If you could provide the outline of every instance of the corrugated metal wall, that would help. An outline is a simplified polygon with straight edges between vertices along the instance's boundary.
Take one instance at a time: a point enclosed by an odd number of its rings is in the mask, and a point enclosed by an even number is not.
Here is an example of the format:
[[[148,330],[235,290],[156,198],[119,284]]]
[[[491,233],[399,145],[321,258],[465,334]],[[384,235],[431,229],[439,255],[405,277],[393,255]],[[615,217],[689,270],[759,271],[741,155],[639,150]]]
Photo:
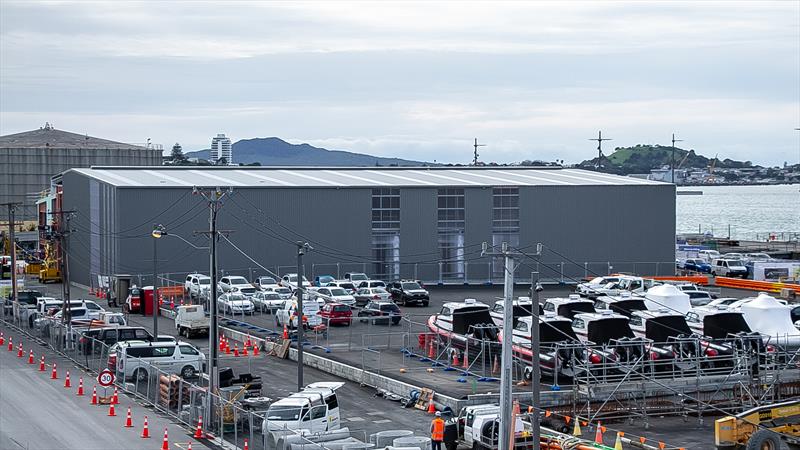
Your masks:
[[[674,257],[675,195],[673,186],[603,186],[520,187],[520,247],[533,254],[536,242],[543,242],[547,247],[537,268],[544,278],[565,280],[613,270],[652,274],[672,272]],[[324,274],[342,275],[347,271],[371,271],[368,261],[372,258],[371,189],[342,189],[240,188],[224,199],[219,215],[218,229],[232,231],[228,238],[263,265],[282,274],[296,271],[296,240],[310,240],[314,248],[305,258],[307,275]],[[152,271],[153,240],[150,236],[153,225],[159,223],[198,246],[208,246],[208,239],[193,232],[208,229],[208,212],[206,200],[186,189],[166,188],[114,188],[101,184],[99,203],[103,243],[93,256],[109,260],[100,267],[118,273],[143,274],[149,284]],[[401,276],[433,280],[439,258],[437,234],[437,188],[401,188],[400,258],[402,262],[415,261],[419,265],[401,265]],[[467,270],[470,279],[489,278],[490,258],[479,258],[480,243],[492,240],[492,188],[466,188],[465,193],[466,230],[465,235]],[[158,240],[159,272],[184,273],[195,270],[208,271],[208,251],[194,249],[175,237],[166,237]],[[248,276],[264,272],[247,270],[256,266],[222,240],[219,245],[219,269]],[[88,184],[83,176],[69,174],[64,178],[66,207],[88,211]],[[526,280],[537,266],[529,259],[523,257],[516,276]],[[72,278],[83,283],[86,276],[75,273]],[[82,200],[75,190],[87,193]],[[86,223],[78,233],[89,229]]]
[[[144,149],[139,150],[129,149],[66,149],[52,148],[48,149],[28,148],[0,148],[0,202],[21,201],[25,203],[18,214],[20,218],[35,220],[35,194],[49,188],[50,178],[71,168],[85,168],[93,165],[118,166],[160,166],[162,162],[161,151]]]

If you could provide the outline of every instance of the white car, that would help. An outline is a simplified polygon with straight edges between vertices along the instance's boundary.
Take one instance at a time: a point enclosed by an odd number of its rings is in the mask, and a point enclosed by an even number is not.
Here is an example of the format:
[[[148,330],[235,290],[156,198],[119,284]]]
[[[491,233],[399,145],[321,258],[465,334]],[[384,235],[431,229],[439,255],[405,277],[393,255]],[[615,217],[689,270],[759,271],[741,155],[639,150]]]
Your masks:
[[[382,281],[378,280],[366,280],[364,281],[358,282],[357,286],[359,289],[364,288],[386,288],[386,283]]]
[[[714,250],[700,250],[698,253],[698,257],[710,263],[712,261],[721,257],[721,255],[718,251]]]
[[[298,324],[297,309],[297,302],[293,300],[291,301],[286,301],[283,308],[278,310],[275,315],[275,322],[277,327],[281,327],[286,324],[288,328],[296,329]],[[303,300],[303,322],[304,328],[312,328],[321,324],[323,319],[319,316],[320,308],[319,303],[313,300]]]
[[[198,299],[208,295],[211,287],[211,277],[196,273],[194,274],[188,274],[185,285],[185,290],[191,298]]]
[[[328,287],[340,287],[346,290],[353,296],[358,290],[354,284],[348,280],[336,280],[336,281],[329,283]]]
[[[222,293],[233,292],[237,292],[246,295],[252,295],[257,291],[244,277],[238,276],[223,276],[218,283],[218,287]]]
[[[297,278],[298,278],[296,273],[290,273],[282,276],[280,284],[285,287],[292,289],[296,288],[297,284]],[[312,285],[304,275],[302,280],[302,287],[312,287]]]
[[[618,276],[600,276],[594,278],[588,282],[580,283],[576,286],[576,293],[582,296],[589,296],[594,295],[596,290],[605,286],[610,283],[616,283],[620,280]]]
[[[281,297],[281,295],[275,292],[269,292],[259,291],[251,298],[257,309],[262,312],[267,311],[265,312],[271,313],[283,307],[283,305],[286,300]]]
[[[269,276],[261,276],[256,279],[252,284],[254,286],[258,289],[261,290],[268,286],[276,285],[278,281],[274,278]]]
[[[745,263],[741,260],[737,259],[718,259],[713,261],[711,274],[714,276],[731,277],[737,277],[746,278],[748,273]]]
[[[371,279],[364,273],[353,272],[349,272],[344,274],[344,279],[352,282],[357,286],[363,281],[368,281]]]
[[[277,284],[275,285],[266,285],[262,287],[262,292],[272,292],[276,293],[284,300],[288,299],[292,297],[292,289]]]
[[[355,298],[344,289],[340,287],[321,287],[317,289],[317,296],[324,299],[328,303],[332,302],[341,303],[350,306],[355,306]]]
[[[218,309],[223,313],[232,314],[252,314],[255,308],[253,303],[246,295],[239,293],[227,293],[220,296],[217,301]]]

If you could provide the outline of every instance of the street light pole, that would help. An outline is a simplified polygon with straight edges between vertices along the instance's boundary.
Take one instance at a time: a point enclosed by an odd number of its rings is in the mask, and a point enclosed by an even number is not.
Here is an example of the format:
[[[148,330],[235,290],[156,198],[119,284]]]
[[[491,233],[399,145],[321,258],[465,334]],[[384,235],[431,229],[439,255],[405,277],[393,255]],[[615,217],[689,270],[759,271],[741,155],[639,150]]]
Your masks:
[[[153,239],[153,298],[152,302],[153,312],[153,335],[156,339],[158,335],[158,314],[159,310],[158,305],[158,299],[157,284],[158,280],[157,271],[157,242],[162,234],[162,225],[154,224],[152,235]]]

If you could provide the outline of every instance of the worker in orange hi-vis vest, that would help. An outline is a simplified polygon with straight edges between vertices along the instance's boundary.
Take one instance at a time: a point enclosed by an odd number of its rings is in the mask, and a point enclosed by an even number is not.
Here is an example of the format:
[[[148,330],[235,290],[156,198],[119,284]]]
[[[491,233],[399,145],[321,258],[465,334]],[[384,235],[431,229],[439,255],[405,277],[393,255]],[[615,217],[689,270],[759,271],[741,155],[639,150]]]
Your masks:
[[[437,411],[433,420],[431,424],[431,432],[432,450],[441,450],[441,445],[444,438],[445,421],[441,418],[441,412]]]

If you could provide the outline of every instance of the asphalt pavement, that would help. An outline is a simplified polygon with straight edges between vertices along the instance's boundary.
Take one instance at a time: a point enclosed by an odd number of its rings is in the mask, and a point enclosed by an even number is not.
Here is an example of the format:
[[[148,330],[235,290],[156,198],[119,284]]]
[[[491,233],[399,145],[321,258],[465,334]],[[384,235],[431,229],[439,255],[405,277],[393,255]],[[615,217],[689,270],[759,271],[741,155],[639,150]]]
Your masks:
[[[0,327],[6,340],[11,336],[14,340],[15,349],[9,353],[4,345],[0,352],[0,449],[7,450],[23,449],[54,450],[153,450],[161,447],[166,427],[171,450],[185,450],[191,440],[193,449],[209,449],[201,442],[191,438],[191,431],[173,423],[151,409],[140,405],[125,395],[120,394],[115,417],[108,417],[109,406],[91,406],[90,401],[93,387],[96,383],[95,376],[84,372],[65,358],[58,357],[44,346],[35,343],[4,327]],[[144,416],[148,416],[150,439],[141,438]],[[76,395],[79,377],[84,379],[85,396],[80,397]],[[48,365],[45,372],[38,372],[38,361],[43,354]],[[133,428],[125,428],[126,415],[129,405],[131,409]],[[17,358],[16,345],[23,342],[25,357]],[[52,362],[57,364],[58,380],[50,379]],[[70,371],[72,388],[64,388],[66,370]],[[34,350],[36,364],[28,365],[28,351]],[[101,388],[98,395],[104,395]]]

